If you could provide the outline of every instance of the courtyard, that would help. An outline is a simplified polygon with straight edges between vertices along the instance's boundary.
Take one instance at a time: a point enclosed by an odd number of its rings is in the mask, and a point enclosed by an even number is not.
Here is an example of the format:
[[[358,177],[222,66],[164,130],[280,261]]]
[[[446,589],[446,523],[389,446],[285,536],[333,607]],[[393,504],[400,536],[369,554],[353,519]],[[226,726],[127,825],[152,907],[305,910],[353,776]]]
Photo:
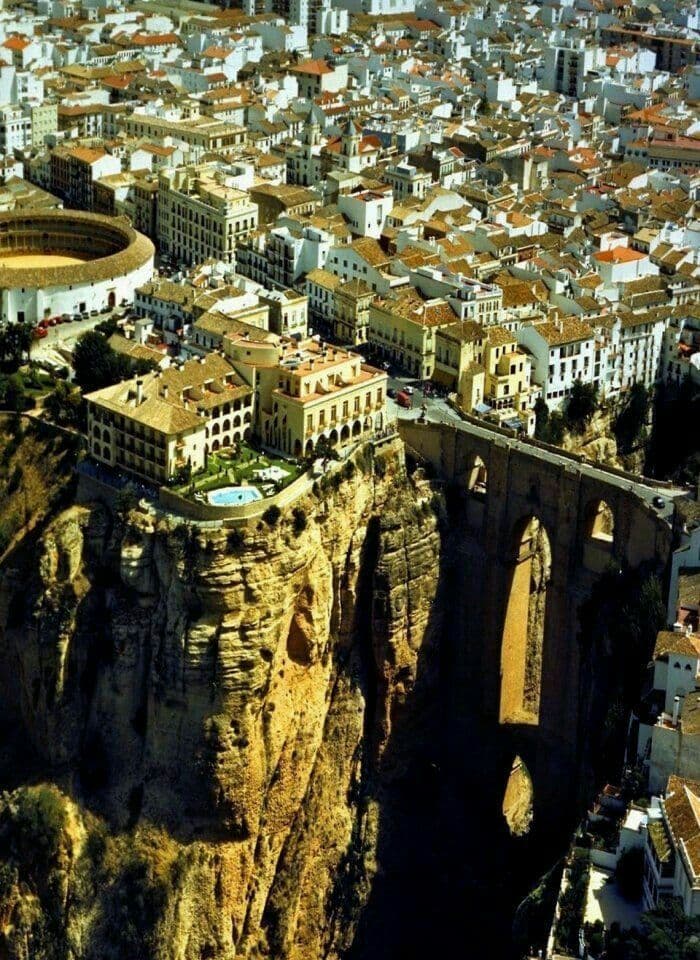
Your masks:
[[[304,461],[287,460],[268,452],[257,449],[245,440],[234,446],[209,454],[205,469],[173,488],[180,494],[200,502],[209,502],[221,505],[249,502],[253,499],[261,499],[274,495],[298,478],[306,468]],[[213,492],[226,490],[226,495],[210,496]]]

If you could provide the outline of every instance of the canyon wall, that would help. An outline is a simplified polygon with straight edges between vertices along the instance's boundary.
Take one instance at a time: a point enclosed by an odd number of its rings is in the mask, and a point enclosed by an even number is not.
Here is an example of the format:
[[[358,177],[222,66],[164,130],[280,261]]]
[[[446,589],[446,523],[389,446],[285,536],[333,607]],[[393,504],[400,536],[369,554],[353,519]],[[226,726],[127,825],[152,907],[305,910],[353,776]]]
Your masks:
[[[519,900],[558,857],[597,779],[619,770],[616,741],[600,747],[614,714],[622,717],[654,632],[616,639],[614,625],[629,623],[634,598],[669,556],[670,529],[634,491],[495,439],[477,441],[447,426],[412,424],[407,442],[425,458],[421,467],[398,439],[365,448],[322,480],[292,511],[238,528],[188,524],[144,508],[125,514],[96,503],[71,506],[25,533],[0,568],[0,960],[225,960],[266,957],[288,960],[403,960],[446,954],[477,936],[500,958],[511,955],[511,923]],[[606,501],[615,538],[593,539],[590,506]],[[483,465],[487,490],[470,489],[476,455]],[[592,757],[605,753],[611,763],[594,771]]]
[[[8,791],[0,804],[0,849],[10,866],[0,881],[0,958],[139,956],[188,959],[267,956],[296,958],[335,957],[348,948],[374,876],[385,786],[398,776],[431,728],[439,644],[440,539],[427,485],[407,481],[399,440],[372,457],[369,451],[302,503],[296,516],[239,530],[196,528],[138,511],[115,517],[100,503],[71,507],[54,518],[32,550],[11,557],[2,571],[0,656],[3,702],[9,706],[6,738],[14,738],[15,761],[0,772]],[[31,853],[16,844],[27,819],[52,848],[43,879]],[[20,786],[40,778],[56,786]]]

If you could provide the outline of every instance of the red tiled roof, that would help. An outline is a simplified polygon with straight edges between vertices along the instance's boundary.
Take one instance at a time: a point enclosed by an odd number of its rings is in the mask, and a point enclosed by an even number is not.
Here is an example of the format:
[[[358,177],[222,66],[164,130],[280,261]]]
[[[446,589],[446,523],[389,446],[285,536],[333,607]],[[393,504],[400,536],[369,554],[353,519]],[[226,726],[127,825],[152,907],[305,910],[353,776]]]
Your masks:
[[[16,51],[21,51],[30,45],[31,41],[24,37],[16,36],[12,36],[3,42],[3,47]]]
[[[606,251],[601,252],[594,254],[594,259],[600,262],[607,263],[621,263],[637,261],[646,258],[646,254],[637,251],[627,247],[619,246]]]
[[[333,70],[323,59],[306,61],[293,67],[292,72],[301,74],[318,76],[331,73]]]

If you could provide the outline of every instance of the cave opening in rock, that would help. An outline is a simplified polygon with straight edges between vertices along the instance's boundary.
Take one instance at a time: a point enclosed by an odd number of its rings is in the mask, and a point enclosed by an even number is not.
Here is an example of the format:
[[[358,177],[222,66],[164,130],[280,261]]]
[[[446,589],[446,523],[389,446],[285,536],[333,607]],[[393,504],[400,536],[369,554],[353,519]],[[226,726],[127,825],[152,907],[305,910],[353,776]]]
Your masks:
[[[501,723],[537,724],[539,720],[543,647],[547,593],[547,587],[551,577],[551,546],[546,530],[536,515],[516,523],[509,547],[508,562],[510,567],[509,584],[501,648],[501,685],[499,718]]]

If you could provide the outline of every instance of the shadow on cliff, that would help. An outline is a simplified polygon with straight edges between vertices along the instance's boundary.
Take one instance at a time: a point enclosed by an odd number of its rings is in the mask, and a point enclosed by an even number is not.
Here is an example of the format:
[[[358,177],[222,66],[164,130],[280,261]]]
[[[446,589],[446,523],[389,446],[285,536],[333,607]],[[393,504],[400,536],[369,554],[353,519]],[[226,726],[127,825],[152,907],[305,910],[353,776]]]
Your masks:
[[[512,950],[511,928],[517,904],[560,852],[567,833],[551,831],[535,802],[535,827],[528,837],[512,837],[501,809],[516,749],[533,770],[536,766],[536,739],[527,727],[505,729],[483,717],[479,667],[479,639],[483,609],[483,554],[457,513],[441,525],[440,550],[437,565],[435,592],[418,656],[415,681],[408,695],[393,711],[390,735],[381,755],[377,757],[379,709],[383,693],[371,640],[378,624],[370,620],[377,583],[360,585],[366,596],[358,596],[356,636],[364,640],[362,665],[367,721],[364,781],[369,799],[380,809],[376,875],[346,960],[408,960],[433,956],[470,956],[475,948],[487,945],[490,957],[508,957]]]

